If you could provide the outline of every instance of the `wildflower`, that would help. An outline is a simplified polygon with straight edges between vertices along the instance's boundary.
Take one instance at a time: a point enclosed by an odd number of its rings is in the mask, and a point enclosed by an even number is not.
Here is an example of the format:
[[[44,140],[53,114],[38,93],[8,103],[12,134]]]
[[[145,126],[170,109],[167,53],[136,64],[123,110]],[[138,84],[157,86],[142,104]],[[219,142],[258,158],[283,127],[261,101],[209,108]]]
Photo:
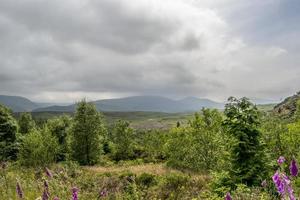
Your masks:
[[[49,200],[49,196],[50,196],[47,190],[45,188],[42,196],[42,200]]]
[[[290,164],[290,167],[289,167],[291,175],[294,176],[294,177],[298,175],[298,166],[295,160],[296,159],[293,159]]]
[[[59,198],[58,197],[54,197],[54,199],[52,200],[59,200]]]
[[[16,187],[16,191],[19,198],[22,199],[24,198],[24,196],[22,188],[19,182],[17,181]]]
[[[276,172],[273,176],[272,178],[275,185],[279,194],[284,194],[285,188],[284,189],[284,184],[279,173],[279,171],[276,171]]]
[[[49,185],[47,181],[48,180],[44,180],[44,187],[48,192],[49,188]]]
[[[290,199],[291,200],[295,200],[293,188],[292,188],[290,179],[283,173],[281,173],[278,171],[276,171],[276,172],[272,178],[275,185],[279,194],[284,197],[286,195],[288,195]]]
[[[225,197],[225,200],[232,200],[232,198],[229,192],[228,191]]]
[[[74,187],[72,189],[72,200],[78,200],[78,188]]]
[[[48,200],[50,196],[49,189],[49,185],[47,181],[48,180],[44,180],[44,192],[43,190],[42,200]]]
[[[267,187],[267,181],[265,180],[263,180],[261,184],[261,185],[263,188]]]
[[[47,177],[52,178],[53,176],[50,170],[46,167],[45,170],[45,174],[46,172]]]
[[[284,163],[285,162],[285,158],[282,156],[280,156],[277,161],[278,165],[280,165]]]
[[[101,191],[99,195],[100,197],[104,197],[107,196],[107,192],[108,193],[106,189],[105,189]]]

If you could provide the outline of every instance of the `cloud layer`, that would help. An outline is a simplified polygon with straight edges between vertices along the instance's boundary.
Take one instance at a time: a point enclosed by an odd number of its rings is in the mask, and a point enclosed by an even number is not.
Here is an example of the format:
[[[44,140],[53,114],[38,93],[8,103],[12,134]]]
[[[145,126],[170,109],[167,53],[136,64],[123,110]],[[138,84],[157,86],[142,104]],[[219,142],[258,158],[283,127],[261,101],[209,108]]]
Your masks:
[[[162,95],[177,98],[185,96],[207,97],[218,100],[224,100],[231,95],[274,99],[278,99],[299,90],[300,80],[299,54],[300,46],[298,38],[300,27],[296,23],[300,16],[295,9],[300,6],[297,0],[279,1],[281,0],[251,1],[228,0],[218,4],[213,1],[179,0],[103,0],[99,1],[87,0],[48,0],[1,0],[0,7],[0,93],[6,94],[21,95],[40,101],[74,101],[85,96],[91,99],[118,97],[132,95]]]

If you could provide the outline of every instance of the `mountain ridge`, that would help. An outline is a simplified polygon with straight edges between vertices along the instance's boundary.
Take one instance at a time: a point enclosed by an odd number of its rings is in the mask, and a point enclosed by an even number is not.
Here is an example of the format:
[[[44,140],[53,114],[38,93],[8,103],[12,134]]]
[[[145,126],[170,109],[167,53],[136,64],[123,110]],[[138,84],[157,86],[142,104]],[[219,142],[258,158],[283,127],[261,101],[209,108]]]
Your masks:
[[[203,99],[195,97],[186,97],[182,99],[176,100],[161,96],[152,96],[149,95],[145,96],[133,96],[121,98],[96,100],[90,102],[94,103],[99,111],[112,112],[127,112],[134,111],[157,112],[168,112],[172,113],[181,112],[192,112],[200,110],[202,107],[211,108],[215,108],[219,109],[223,108],[224,104],[207,99]],[[75,104],[65,105],[57,105],[49,103],[37,103],[30,100],[26,98],[17,96],[12,96],[0,95],[0,103],[1,103],[10,108],[15,112],[49,112],[53,111],[62,112],[75,112]],[[50,106],[43,106],[48,105]]]

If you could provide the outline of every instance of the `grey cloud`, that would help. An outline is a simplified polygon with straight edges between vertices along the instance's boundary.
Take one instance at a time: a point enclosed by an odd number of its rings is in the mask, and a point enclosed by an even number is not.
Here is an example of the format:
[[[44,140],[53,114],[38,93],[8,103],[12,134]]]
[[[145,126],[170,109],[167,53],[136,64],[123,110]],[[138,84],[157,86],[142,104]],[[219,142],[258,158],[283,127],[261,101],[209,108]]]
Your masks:
[[[294,92],[300,84],[297,78],[300,75],[298,45],[286,37],[294,32],[291,27],[275,37],[269,36],[268,44],[257,41],[252,43],[247,39],[249,35],[256,37],[254,33],[241,31],[240,21],[232,18],[247,8],[258,8],[263,10],[267,4],[274,6],[272,0],[268,0],[263,4],[256,0],[250,3],[233,0],[228,1],[237,4],[194,4],[181,0],[172,1],[116,0],[87,1],[71,0],[60,1],[32,0],[1,0],[0,5],[0,93],[37,97],[40,100],[46,101],[50,93],[53,99],[64,99],[64,96],[105,94],[119,96],[131,94],[148,94],[179,97],[188,96],[211,97],[219,100],[223,100],[232,95],[258,97],[277,98]],[[259,11],[257,15],[264,18],[266,24],[272,27],[272,20],[267,16]],[[248,25],[255,28],[255,24],[251,20]],[[282,42],[283,38],[289,40],[281,47]],[[241,16],[246,22],[248,18],[246,14]]]

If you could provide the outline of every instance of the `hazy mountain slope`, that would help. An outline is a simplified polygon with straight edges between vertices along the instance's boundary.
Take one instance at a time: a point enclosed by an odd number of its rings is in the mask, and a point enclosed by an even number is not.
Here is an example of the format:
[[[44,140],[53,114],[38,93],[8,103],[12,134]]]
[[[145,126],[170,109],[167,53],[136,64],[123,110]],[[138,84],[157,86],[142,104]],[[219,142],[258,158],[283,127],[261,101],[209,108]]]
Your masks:
[[[26,98],[18,96],[14,96],[0,95],[0,104],[2,104],[8,107],[15,112],[21,112],[30,111],[39,107],[39,106],[37,103],[33,102]]]
[[[163,112],[172,113],[176,112],[199,111],[202,107],[215,108],[222,108],[223,105],[210,100],[204,99],[200,99],[193,97],[189,97],[178,101],[163,97],[159,96],[133,96],[131,97],[122,98],[116,99],[107,99],[95,101],[93,102],[96,106],[98,110],[110,112],[110,111],[119,112],[139,111],[156,112]],[[43,108],[37,109],[33,112],[57,111],[64,112],[71,112],[75,110],[75,105],[68,106],[54,106]]]
[[[209,108],[216,108],[220,109],[224,107],[224,104],[220,103],[207,99],[201,99],[194,97],[188,97],[178,101],[179,102],[184,105],[182,105],[186,110],[193,111],[201,109],[202,107]]]

